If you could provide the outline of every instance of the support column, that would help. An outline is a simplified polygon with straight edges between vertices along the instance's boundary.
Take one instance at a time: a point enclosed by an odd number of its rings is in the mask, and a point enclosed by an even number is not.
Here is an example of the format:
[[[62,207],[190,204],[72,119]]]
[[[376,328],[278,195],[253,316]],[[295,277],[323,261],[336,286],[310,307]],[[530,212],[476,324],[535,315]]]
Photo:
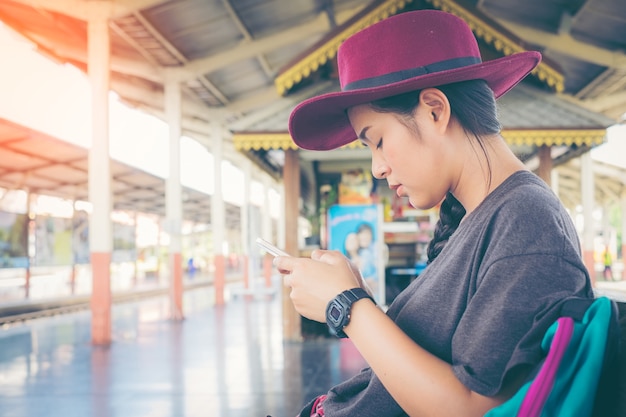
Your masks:
[[[594,252],[594,230],[593,211],[595,203],[594,198],[594,187],[593,162],[589,151],[581,155],[581,191],[584,223],[582,240],[583,248],[582,247],[583,260],[587,268],[590,275],[592,286],[595,286],[596,278]]]
[[[226,260],[223,251],[223,246],[225,238],[225,206],[223,197],[222,174],[223,146],[223,140],[220,126],[216,124],[212,128],[212,152],[214,160],[214,192],[211,198],[211,220],[214,256],[214,278],[215,300],[216,305],[223,305],[225,302],[224,296],[226,268]]]
[[[31,260],[34,254],[32,254],[30,249],[31,247],[30,240],[31,232],[31,226],[35,226],[34,223],[36,220],[36,214],[30,211],[33,204],[33,194],[29,191],[27,191],[26,202],[26,209],[27,221],[26,219],[27,239],[26,246],[27,264],[25,269],[24,284],[24,295],[25,299],[30,299],[31,273]]]
[[[110,268],[112,245],[112,232],[111,211],[112,207],[110,158],[109,153],[109,120],[110,44],[107,13],[101,10],[111,4],[103,2],[90,4],[90,17],[88,23],[88,70],[92,94],[92,143],[89,152],[89,199],[93,206],[90,219],[89,234],[91,256],[92,280],[91,310],[92,314],[92,343],[96,345],[107,345],[111,343],[111,309]]]
[[[243,271],[244,287],[246,290],[250,288],[250,267],[251,263],[249,261],[251,250],[250,245],[251,241],[249,221],[250,213],[249,209],[250,205],[251,185],[252,169],[250,160],[246,159],[242,163],[242,169],[244,176],[244,200],[240,209],[241,222],[241,236],[243,259]]]
[[[300,169],[298,155],[296,150],[289,149],[285,151],[285,161],[283,171],[285,198],[284,202],[285,210],[285,248],[287,252],[294,255],[298,255],[299,251],[298,244],[298,232],[297,228],[299,213],[300,183]],[[297,341],[301,340],[301,317],[294,308],[289,296],[290,288],[282,286],[283,326],[283,335],[285,340],[293,341]]]
[[[182,222],[182,194],[180,166],[181,142],[181,91],[177,82],[168,79],[165,85],[165,109],[167,122],[169,129],[169,173],[166,183],[166,219],[167,231],[170,237],[169,249],[171,318],[175,320],[180,320],[184,318],[183,309],[182,258],[181,254],[182,248],[181,236]]]
[[[272,220],[270,210],[270,180],[268,176],[264,176],[262,181],[264,194],[263,204],[261,208],[261,234],[263,238],[281,247],[279,243],[275,242],[272,233]],[[266,288],[270,288],[272,284],[273,264],[273,256],[267,253],[263,254],[263,275]]]
[[[552,177],[551,175],[553,163],[551,155],[551,147],[546,145],[541,145],[538,150],[539,165],[537,174],[541,178],[550,186]]]
[[[279,207],[279,220],[277,223],[277,233],[279,237],[278,242],[280,247],[286,247],[285,237],[286,235],[286,221],[285,204],[286,198],[285,187],[280,187],[278,190],[280,201],[282,203]],[[297,218],[296,220],[296,228],[297,226]],[[299,202],[298,205],[299,208]]]
[[[559,196],[559,191],[560,193],[559,186],[560,188],[559,182],[560,178],[559,175],[558,170],[552,168],[550,178],[551,176],[551,188],[553,192],[554,192],[556,196]]]
[[[139,271],[139,261],[137,248],[136,250],[135,259],[133,263],[133,269],[132,286],[133,290],[137,289],[139,278],[138,279]],[[135,210],[133,213],[133,223],[134,227],[133,232],[133,238],[135,242],[137,242],[138,232],[138,214]]]

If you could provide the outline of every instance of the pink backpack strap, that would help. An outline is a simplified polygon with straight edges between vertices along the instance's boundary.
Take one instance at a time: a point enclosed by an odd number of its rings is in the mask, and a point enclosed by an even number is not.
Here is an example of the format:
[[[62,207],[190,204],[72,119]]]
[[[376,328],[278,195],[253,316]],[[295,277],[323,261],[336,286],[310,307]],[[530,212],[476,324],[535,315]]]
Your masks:
[[[539,417],[545,403],[553,388],[559,366],[566,351],[573,334],[574,326],[574,319],[570,317],[562,317],[557,320],[558,325],[551,343],[549,351],[544,363],[536,377],[529,388],[527,393],[521,405],[517,417]]]

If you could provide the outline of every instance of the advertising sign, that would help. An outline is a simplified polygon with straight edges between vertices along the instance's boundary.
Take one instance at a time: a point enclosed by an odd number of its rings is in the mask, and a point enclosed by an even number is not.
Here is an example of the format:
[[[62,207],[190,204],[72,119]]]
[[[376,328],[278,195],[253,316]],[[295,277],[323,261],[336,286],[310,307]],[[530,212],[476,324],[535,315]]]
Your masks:
[[[0,268],[27,268],[29,264],[27,244],[28,236],[28,216],[25,214],[19,214],[0,211]]]
[[[363,277],[372,290],[374,297],[379,304],[385,305],[385,277],[383,252],[384,236],[382,229],[383,221],[383,209],[381,205],[369,204],[371,205],[335,205],[330,207],[328,211],[328,249],[340,251],[350,259],[359,269]]]

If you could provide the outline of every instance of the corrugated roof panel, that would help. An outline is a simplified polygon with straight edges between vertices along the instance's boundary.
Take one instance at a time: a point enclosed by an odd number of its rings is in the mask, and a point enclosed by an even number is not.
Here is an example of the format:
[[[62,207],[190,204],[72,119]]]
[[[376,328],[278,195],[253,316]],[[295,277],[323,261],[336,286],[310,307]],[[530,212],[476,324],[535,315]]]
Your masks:
[[[621,51],[626,50],[626,3],[622,0],[589,0],[574,19],[570,33],[574,39],[614,51]]]
[[[256,58],[244,60],[239,62],[237,66],[230,67],[211,73],[209,76],[210,81],[216,85],[221,86],[220,91],[231,99],[233,99],[264,87],[268,86],[272,80],[265,76]]]
[[[154,26],[159,28],[160,33],[189,60],[205,57],[213,53],[227,49],[235,45],[243,39],[243,35],[234,24],[221,0],[175,0],[142,11],[142,15]]]
[[[567,102],[550,93],[545,92],[525,84],[520,84],[498,100],[499,116],[501,123],[505,129],[531,128],[536,129],[590,129],[605,128],[611,125],[613,121],[601,115],[587,110],[581,107]]]
[[[281,31],[301,24],[316,17],[319,12],[319,7],[316,5],[317,1],[313,0],[286,1],[282,0],[267,0],[263,1],[255,0],[246,0],[244,1],[232,1],[233,8],[235,9],[250,32],[253,38],[257,38],[280,32]]]

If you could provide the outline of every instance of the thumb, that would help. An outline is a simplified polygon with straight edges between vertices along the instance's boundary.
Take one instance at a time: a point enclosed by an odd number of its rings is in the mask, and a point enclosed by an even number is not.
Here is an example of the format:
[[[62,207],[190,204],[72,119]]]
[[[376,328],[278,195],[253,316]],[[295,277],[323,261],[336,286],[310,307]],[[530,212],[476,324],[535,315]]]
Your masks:
[[[348,262],[348,258],[344,256],[341,252],[334,250],[335,251],[327,250],[316,250],[312,252],[311,257],[312,259],[328,264],[333,265],[337,265]]]
[[[293,270],[297,258],[290,256],[276,256],[273,260],[273,264],[278,270],[282,274],[290,274]]]

